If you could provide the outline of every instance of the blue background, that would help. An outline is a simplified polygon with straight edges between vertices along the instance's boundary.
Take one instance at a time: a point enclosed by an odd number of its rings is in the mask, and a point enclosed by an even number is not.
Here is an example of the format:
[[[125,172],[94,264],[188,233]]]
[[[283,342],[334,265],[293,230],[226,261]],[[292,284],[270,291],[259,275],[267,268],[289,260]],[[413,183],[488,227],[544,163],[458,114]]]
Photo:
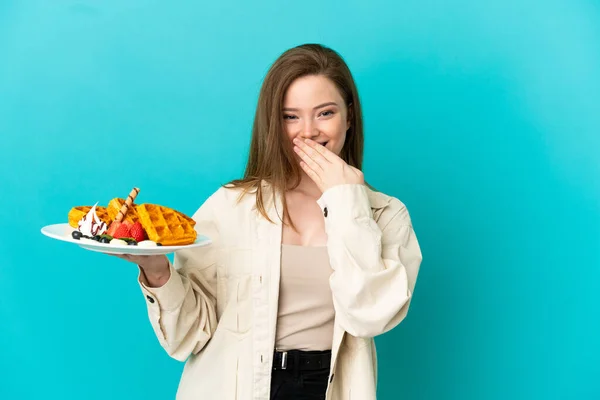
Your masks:
[[[285,49],[308,41],[330,45],[346,58],[356,78],[364,105],[366,132],[365,176],[379,189],[404,201],[410,209],[425,257],[409,318],[396,330],[377,339],[380,362],[380,399],[599,399],[600,309],[600,4],[583,0],[393,1],[214,2],[139,0],[69,1],[1,1],[0,8],[0,399],[173,399],[183,364],[168,358],[153,335],[136,279],[136,268],[119,260],[46,238],[38,231],[43,225],[65,221],[70,206],[126,196],[134,185],[141,188],[140,201],[163,203],[191,214],[217,186],[242,174],[258,90],[269,65]]]

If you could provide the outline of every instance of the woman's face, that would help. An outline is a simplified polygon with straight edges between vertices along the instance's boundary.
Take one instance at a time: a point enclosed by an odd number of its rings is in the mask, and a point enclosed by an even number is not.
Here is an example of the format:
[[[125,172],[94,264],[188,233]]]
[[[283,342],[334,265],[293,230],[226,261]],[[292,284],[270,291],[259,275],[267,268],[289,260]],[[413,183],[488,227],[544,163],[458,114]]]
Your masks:
[[[297,138],[309,138],[323,145],[338,156],[341,152],[346,138],[346,132],[350,127],[347,107],[336,87],[328,78],[321,76],[305,76],[294,81],[288,89],[284,98],[283,119],[285,129],[290,140]]]

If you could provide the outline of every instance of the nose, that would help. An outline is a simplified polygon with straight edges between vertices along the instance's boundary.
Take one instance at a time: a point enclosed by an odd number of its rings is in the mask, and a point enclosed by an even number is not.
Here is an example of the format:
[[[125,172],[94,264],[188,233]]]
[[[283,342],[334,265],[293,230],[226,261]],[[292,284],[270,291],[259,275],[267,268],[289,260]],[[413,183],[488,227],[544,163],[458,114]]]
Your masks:
[[[310,119],[305,119],[300,135],[303,138],[309,138],[311,139],[319,135],[319,134],[318,130],[314,121]]]

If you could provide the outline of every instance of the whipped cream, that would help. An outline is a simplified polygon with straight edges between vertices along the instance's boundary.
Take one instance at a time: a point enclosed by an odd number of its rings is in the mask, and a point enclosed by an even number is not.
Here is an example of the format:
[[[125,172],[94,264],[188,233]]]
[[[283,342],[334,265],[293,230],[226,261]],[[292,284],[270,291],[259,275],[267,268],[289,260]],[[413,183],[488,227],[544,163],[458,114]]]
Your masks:
[[[116,246],[127,246],[127,242],[121,239],[112,239],[109,243],[109,245]]]
[[[106,232],[108,227],[104,222],[100,220],[96,213],[97,202],[91,209],[86,216],[83,217],[78,223],[78,230],[84,235],[92,237],[97,235],[101,235]]]

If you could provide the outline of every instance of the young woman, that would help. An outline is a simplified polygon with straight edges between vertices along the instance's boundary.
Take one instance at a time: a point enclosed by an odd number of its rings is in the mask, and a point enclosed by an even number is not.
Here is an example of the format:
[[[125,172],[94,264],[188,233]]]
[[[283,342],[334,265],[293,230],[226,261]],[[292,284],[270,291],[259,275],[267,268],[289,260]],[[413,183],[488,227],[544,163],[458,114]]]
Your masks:
[[[194,214],[197,231],[213,240],[212,246],[176,253],[173,266],[165,256],[121,256],[139,266],[141,289],[145,295],[150,321],[161,344],[171,357],[186,362],[176,397],[181,400],[214,399],[226,400],[311,399],[375,400],[377,373],[374,337],[395,328],[406,317],[422,257],[407,209],[399,200],[368,188],[361,172],[363,152],[363,128],[360,101],[351,73],[342,58],[335,51],[319,45],[303,45],[286,51],[272,66],[263,83],[257,107],[245,176],[218,189]]]

